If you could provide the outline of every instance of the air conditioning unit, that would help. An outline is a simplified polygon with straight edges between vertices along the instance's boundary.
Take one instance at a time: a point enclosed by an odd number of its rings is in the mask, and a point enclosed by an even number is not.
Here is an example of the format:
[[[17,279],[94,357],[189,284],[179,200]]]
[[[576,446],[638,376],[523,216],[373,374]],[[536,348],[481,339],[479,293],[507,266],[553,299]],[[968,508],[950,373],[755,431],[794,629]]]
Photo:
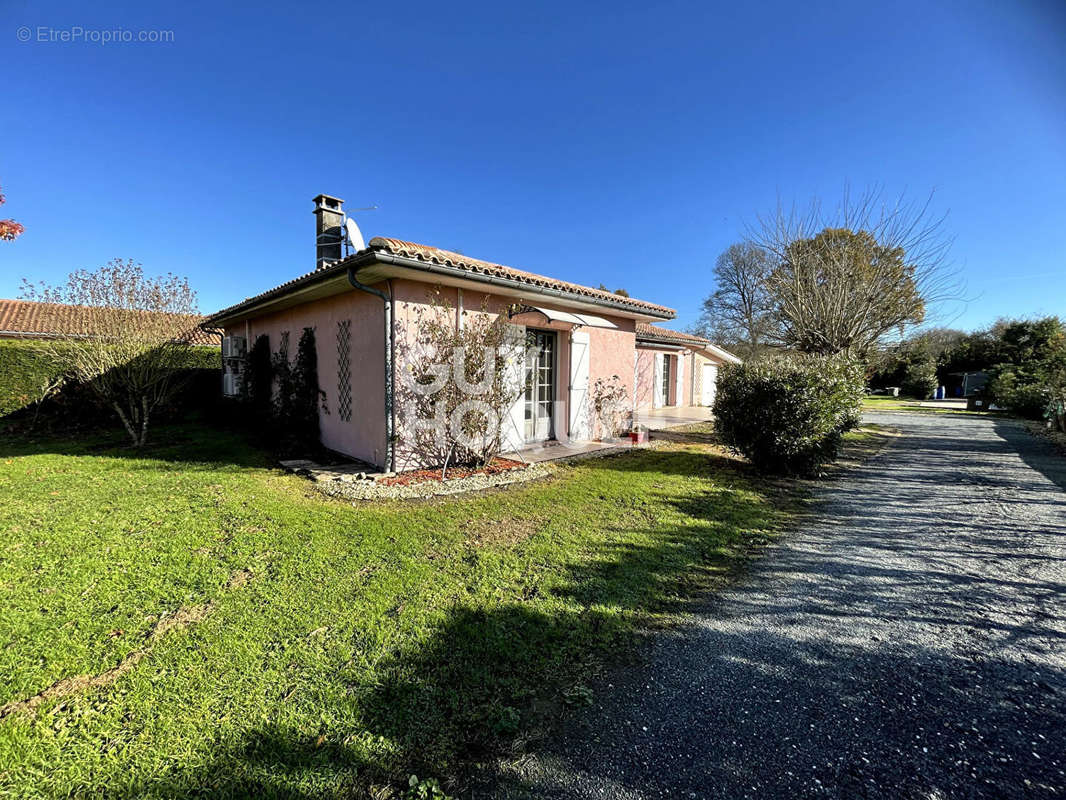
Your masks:
[[[227,336],[222,338],[222,354],[223,358],[240,358],[244,357],[246,351],[245,338],[238,336]]]
[[[223,373],[223,396],[233,397],[240,394],[241,384],[241,377],[239,373]]]

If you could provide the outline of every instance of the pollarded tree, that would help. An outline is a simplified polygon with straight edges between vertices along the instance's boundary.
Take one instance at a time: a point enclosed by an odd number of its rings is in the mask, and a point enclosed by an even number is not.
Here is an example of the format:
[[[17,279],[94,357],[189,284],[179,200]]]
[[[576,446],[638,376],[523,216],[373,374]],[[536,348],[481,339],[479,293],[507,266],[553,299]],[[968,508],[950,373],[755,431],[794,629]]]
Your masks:
[[[87,384],[106,406],[116,413],[136,447],[145,445],[151,415],[174,396],[184,383],[183,369],[191,365],[191,338],[199,322],[195,296],[186,279],[169,274],[159,277],[147,277],[139,263],[116,259],[96,270],[79,270],[70,274],[65,283],[53,286],[23,282],[22,299],[57,305],[52,314],[55,336],[41,342],[52,357],[65,366],[64,372]]]
[[[905,262],[903,248],[882,246],[868,231],[856,232],[841,228],[827,228],[811,238],[795,240],[785,250],[785,257],[770,275],[769,286],[774,300],[775,334],[785,346],[809,353],[832,354],[842,352],[863,355],[885,335],[909,325],[921,324],[925,316],[925,303],[917,287],[913,267]]]
[[[863,357],[889,336],[899,336],[924,321],[931,306],[958,296],[959,288],[955,273],[945,263],[950,240],[942,234],[943,217],[930,217],[928,202],[920,206],[900,199],[893,204],[883,203],[879,191],[868,191],[855,201],[846,193],[835,214],[826,215],[815,201],[806,213],[778,211],[772,217],[760,219],[750,232],[752,240],[769,254],[775,265],[767,282],[771,308],[771,337],[778,345],[805,352],[825,354],[845,353]]]

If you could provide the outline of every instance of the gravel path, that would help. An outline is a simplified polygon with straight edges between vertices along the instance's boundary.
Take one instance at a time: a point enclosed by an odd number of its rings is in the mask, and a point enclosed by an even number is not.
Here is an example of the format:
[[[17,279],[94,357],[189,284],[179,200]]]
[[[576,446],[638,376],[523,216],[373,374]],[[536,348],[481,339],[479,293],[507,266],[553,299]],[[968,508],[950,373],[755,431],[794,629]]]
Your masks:
[[[712,601],[678,632],[655,634],[640,667],[618,668],[595,687],[596,704],[569,722],[535,757],[497,777],[498,783],[476,797],[623,798],[959,798],[1066,797],[1066,470],[1066,460],[1013,422],[957,415],[883,414],[868,418],[904,431],[889,449],[819,491],[819,521],[772,547],[744,580]]]

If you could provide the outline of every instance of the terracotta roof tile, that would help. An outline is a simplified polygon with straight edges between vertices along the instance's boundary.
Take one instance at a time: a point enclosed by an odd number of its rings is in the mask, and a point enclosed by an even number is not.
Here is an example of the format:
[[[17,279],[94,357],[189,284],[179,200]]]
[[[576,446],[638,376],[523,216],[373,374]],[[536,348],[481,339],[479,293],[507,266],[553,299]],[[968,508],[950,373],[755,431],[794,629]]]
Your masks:
[[[451,267],[473,273],[508,279],[531,285],[558,290],[599,300],[607,300],[629,306],[636,310],[646,310],[656,314],[674,315],[674,309],[606,291],[543,276],[496,263],[481,260],[438,248],[386,237],[374,237],[369,243],[369,249],[414,259],[428,263]]]
[[[222,319],[232,313],[265,300],[283,296],[291,289],[313,283],[318,279],[342,273],[353,259],[365,258],[369,253],[381,253],[423,262],[429,265],[443,266],[469,273],[471,279],[476,280],[481,276],[502,278],[529,285],[546,288],[626,309],[633,312],[673,318],[676,312],[671,308],[581,285],[559,280],[429,246],[386,237],[375,237],[369,241],[367,249],[325,267],[302,274],[273,288],[217,312],[209,317],[212,321]]]
[[[0,299],[0,338],[26,338],[56,336],[91,336],[91,316],[86,308],[77,306],[43,303],[21,300]],[[205,318],[201,316],[173,315],[175,336],[194,345],[213,346],[219,343],[219,334],[201,329],[199,325]]]
[[[710,344],[709,340],[701,337],[656,326],[648,323],[638,322],[636,326],[636,334],[638,339],[645,338],[659,340],[665,340],[680,343],[698,345]]]

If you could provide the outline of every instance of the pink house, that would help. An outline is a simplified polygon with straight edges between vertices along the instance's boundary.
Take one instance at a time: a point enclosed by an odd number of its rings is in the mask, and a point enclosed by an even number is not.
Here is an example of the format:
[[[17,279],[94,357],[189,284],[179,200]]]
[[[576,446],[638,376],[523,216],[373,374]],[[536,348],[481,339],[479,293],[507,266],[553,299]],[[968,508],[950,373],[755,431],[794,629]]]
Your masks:
[[[455,325],[462,325],[466,314],[483,312],[505,316],[532,346],[526,365],[534,378],[503,424],[506,449],[515,450],[548,440],[581,443],[603,434],[590,410],[590,395],[598,380],[622,387],[635,408],[658,405],[652,384],[672,386],[667,404],[702,402],[705,398],[671,364],[684,362],[691,374],[705,375],[697,358],[714,359],[710,343],[700,340],[681,343],[666,337],[683,336],[648,324],[673,318],[676,313],[668,307],[401,240],[377,237],[364,244],[357,228],[345,217],[340,199],[322,194],[315,198],[317,269],[211,315],[206,324],[223,329],[224,385],[227,393],[236,394],[244,352],[259,336],[266,335],[274,352],[291,336],[294,343],[304,328],[315,329],[319,380],[326,397],[320,416],[322,443],[330,449],[393,471],[397,468],[397,436],[403,411],[394,404],[404,364],[398,362],[398,343],[411,332],[437,292],[455,312]]]
[[[703,338],[641,322],[636,327],[635,408],[643,412],[663,408],[709,407],[713,404],[718,370],[723,364],[740,363],[740,359]]]

